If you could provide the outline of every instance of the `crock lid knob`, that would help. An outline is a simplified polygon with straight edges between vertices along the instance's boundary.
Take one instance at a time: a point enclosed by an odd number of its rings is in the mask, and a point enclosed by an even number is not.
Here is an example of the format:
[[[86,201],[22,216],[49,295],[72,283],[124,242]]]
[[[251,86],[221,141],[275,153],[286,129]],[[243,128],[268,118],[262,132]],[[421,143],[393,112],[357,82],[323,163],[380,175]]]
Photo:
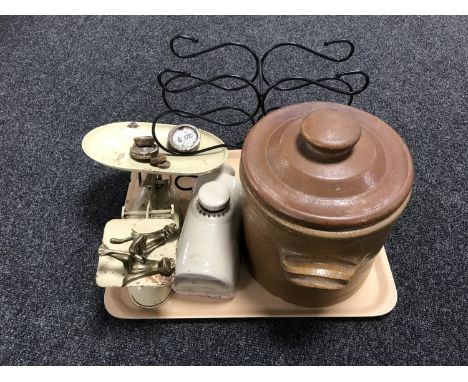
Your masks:
[[[361,128],[358,121],[349,113],[341,111],[319,110],[306,115],[301,124],[301,136],[313,150],[324,156],[331,158],[338,157],[350,151],[353,146],[357,143],[361,135]]]

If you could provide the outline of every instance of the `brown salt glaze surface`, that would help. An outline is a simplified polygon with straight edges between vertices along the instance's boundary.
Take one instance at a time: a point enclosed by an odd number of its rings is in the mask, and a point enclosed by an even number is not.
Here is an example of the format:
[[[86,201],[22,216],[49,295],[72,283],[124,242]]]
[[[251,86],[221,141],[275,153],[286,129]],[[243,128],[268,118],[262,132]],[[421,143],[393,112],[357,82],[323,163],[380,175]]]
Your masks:
[[[321,229],[343,229],[369,225],[387,217],[402,204],[410,192],[414,177],[412,159],[406,144],[390,126],[373,115],[349,106],[324,102],[312,102],[288,106],[273,112],[261,119],[249,133],[243,146],[241,161],[241,169],[248,186],[259,200],[269,208],[304,225]]]
[[[361,135],[361,128],[359,122],[349,113],[335,111],[331,113],[324,109],[309,114],[301,123],[301,129],[300,133],[302,138],[315,149],[325,154],[330,153],[345,153],[357,143]]]

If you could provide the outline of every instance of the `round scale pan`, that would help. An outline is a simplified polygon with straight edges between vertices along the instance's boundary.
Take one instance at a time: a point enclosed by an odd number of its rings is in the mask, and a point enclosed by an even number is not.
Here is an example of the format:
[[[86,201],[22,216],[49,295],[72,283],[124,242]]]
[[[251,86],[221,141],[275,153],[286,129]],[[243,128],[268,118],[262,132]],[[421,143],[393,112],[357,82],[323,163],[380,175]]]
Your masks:
[[[128,127],[130,122],[118,122],[97,127],[85,135],[82,141],[82,147],[85,153],[92,159],[104,165],[122,170],[166,174],[193,175],[207,173],[224,164],[227,158],[228,152],[227,148],[222,148],[191,156],[178,156],[172,155],[160,149],[160,153],[166,154],[171,166],[167,169],[163,169],[153,166],[146,162],[139,162],[130,157],[129,151],[134,142],[133,138],[137,136],[151,136],[151,122],[137,122],[138,127]],[[200,149],[224,143],[219,138],[212,134],[199,129],[201,137]],[[167,136],[174,125],[162,124],[156,124],[156,131],[157,138],[164,145],[167,141]]]

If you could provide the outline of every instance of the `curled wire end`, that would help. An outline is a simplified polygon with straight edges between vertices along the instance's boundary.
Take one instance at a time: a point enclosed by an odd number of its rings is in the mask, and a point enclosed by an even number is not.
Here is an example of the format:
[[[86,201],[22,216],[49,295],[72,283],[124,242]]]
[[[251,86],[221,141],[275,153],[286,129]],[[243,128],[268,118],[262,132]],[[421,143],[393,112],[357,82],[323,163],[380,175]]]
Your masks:
[[[344,56],[345,57],[335,59],[337,63],[338,62],[342,62],[348,60],[354,53],[355,47],[354,49],[354,44],[348,40],[330,40],[332,41],[328,41],[324,42],[324,46],[328,47],[326,46],[337,44],[347,44],[350,48],[350,52],[349,50],[348,55]]]
[[[267,78],[265,69],[265,65],[267,58],[271,53],[280,48],[285,47],[291,47],[296,48],[303,51],[326,60],[337,63],[346,61],[353,55],[354,51],[354,45],[348,40],[331,40],[323,43],[325,47],[335,44],[345,44],[349,46],[349,51],[346,56],[340,57],[334,57],[318,51],[307,46],[298,43],[292,42],[280,43],[275,45],[267,51],[263,55],[260,60],[260,65],[262,73],[261,77],[266,84],[270,86],[271,84]]]
[[[252,58],[254,62],[255,66],[255,70],[254,74],[251,79],[252,82],[255,81],[258,76],[260,69],[260,60],[257,54],[247,45],[235,42],[227,42],[216,45],[191,53],[187,53],[183,54],[176,51],[174,45],[176,41],[181,39],[190,41],[194,43],[198,43],[199,41],[197,38],[186,35],[175,35],[170,41],[170,49],[173,54],[179,58],[188,59],[198,57],[206,54],[211,52],[218,51],[226,47],[233,47],[242,49],[248,53]]]
[[[197,38],[186,35],[175,35],[170,41],[170,49],[173,54],[180,58],[185,58],[185,57],[176,52],[175,48],[174,47],[175,41],[180,40],[186,40],[190,41],[194,43],[198,43],[199,41]]]
[[[185,37],[185,39],[187,39],[195,43],[198,43],[199,41],[199,39],[195,37],[186,36],[182,36],[180,37]]]

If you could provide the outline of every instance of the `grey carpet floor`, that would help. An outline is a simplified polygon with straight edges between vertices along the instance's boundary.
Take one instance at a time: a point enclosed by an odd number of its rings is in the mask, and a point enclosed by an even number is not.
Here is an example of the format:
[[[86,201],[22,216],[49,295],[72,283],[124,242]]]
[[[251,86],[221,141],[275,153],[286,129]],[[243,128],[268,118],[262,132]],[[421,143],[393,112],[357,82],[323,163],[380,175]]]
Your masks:
[[[0,145],[1,151],[0,254],[0,364],[275,364],[468,364],[467,116],[468,18],[464,17],[0,17]],[[81,138],[94,127],[115,121],[137,120],[149,121],[164,108],[155,75],[165,67],[187,68],[189,64],[169,56],[168,39],[179,32],[198,36],[207,46],[226,40],[243,42],[262,53],[275,42],[294,41],[320,49],[323,41],[345,37],[356,43],[356,53],[348,62],[331,66],[289,49],[277,53],[278,66],[272,65],[271,72],[276,78],[289,71],[316,76],[333,74],[337,70],[363,69],[371,76],[370,88],[356,98],[354,105],[372,113],[389,123],[406,141],[414,157],[416,176],[412,201],[385,244],[400,298],[394,311],[384,317],[368,319],[252,319],[157,321],[125,321],[112,318],[103,307],[103,291],[95,285],[96,252],[106,221],[119,216],[129,175],[94,163],[81,152]],[[233,51],[194,61],[200,72],[238,71],[250,76],[252,67],[248,57]],[[276,99],[279,104],[326,98],[327,94],[311,89]],[[241,139],[248,127],[226,129],[206,126],[230,143]],[[201,94],[185,102],[185,107],[201,108],[208,102]],[[233,102],[235,94],[229,94],[224,102]]]

